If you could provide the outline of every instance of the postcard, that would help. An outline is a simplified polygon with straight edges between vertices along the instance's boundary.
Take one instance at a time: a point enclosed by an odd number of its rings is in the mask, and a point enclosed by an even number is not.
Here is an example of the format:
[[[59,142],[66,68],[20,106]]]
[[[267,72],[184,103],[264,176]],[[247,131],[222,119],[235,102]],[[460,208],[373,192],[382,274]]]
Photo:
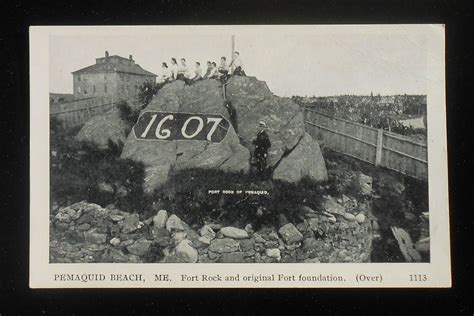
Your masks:
[[[30,27],[30,175],[30,288],[300,288],[451,287],[446,125],[444,25],[346,25],[34,26]]]

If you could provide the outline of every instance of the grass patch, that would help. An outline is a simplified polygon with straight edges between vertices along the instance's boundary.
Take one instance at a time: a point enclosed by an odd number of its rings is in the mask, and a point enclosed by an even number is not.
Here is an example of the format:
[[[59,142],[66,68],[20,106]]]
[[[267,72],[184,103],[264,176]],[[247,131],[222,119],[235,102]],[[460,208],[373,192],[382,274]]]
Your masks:
[[[181,171],[173,175],[164,189],[155,191],[153,200],[159,204],[159,208],[163,208],[177,215],[190,225],[203,225],[205,220],[218,222],[224,225],[230,225],[242,227],[249,223],[257,228],[267,224],[278,224],[279,214],[283,214],[289,220],[293,222],[301,222],[303,205],[316,209],[320,208],[320,203],[322,192],[320,185],[306,179],[297,184],[293,184],[282,182],[262,181],[257,179],[252,175],[240,173],[229,173],[218,170],[190,169]],[[231,190],[235,191],[242,190],[242,194],[214,194],[210,194],[208,190]],[[269,195],[255,195],[244,192],[248,190],[267,190]],[[151,212],[157,209],[150,209]]]
[[[143,165],[128,159],[119,159],[123,144],[116,144],[110,141],[108,149],[100,149],[94,144],[83,142],[79,142],[74,139],[75,132],[55,125],[51,131],[50,142],[51,151],[50,162],[50,188],[52,201],[61,206],[68,205],[83,200],[99,204],[103,206],[113,203],[118,207],[127,211],[140,211],[143,193],[142,185],[144,173]],[[106,191],[100,188],[100,184],[107,184],[110,190]]]

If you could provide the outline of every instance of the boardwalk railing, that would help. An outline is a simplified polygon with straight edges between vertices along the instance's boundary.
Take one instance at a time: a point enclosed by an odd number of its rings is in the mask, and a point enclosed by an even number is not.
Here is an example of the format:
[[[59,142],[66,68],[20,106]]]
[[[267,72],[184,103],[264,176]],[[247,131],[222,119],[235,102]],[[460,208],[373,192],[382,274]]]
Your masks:
[[[94,116],[109,111],[115,107],[115,103],[110,101],[106,101],[102,99],[96,98],[89,99],[84,99],[63,104],[60,108],[51,109],[50,114],[50,118],[56,118],[60,122],[66,127],[72,127],[80,125],[84,123],[89,119]]]
[[[315,139],[323,141],[325,146],[332,150],[346,155],[378,166],[382,166],[400,173],[422,180],[428,180],[427,146],[425,142],[415,141],[406,137],[380,129],[373,128],[362,124],[334,117],[310,108],[305,107],[305,127],[308,133]]]

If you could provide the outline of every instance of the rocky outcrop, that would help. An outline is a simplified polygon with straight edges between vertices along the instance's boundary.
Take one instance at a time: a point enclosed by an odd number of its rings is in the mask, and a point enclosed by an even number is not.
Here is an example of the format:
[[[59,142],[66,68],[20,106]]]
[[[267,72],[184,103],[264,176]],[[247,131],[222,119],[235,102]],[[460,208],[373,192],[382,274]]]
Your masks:
[[[250,152],[240,144],[239,138],[230,124],[225,138],[219,144],[205,141],[187,140],[161,141],[145,141],[137,139],[132,130],[125,144],[121,157],[143,162],[146,169],[145,190],[150,192],[159,186],[165,183],[172,170],[195,168],[214,169],[237,172],[242,171],[246,173],[249,169]],[[216,80],[199,81],[189,86],[180,81],[176,81],[165,85],[153,99],[144,111],[153,110],[167,112],[213,114],[220,114],[229,121],[229,116],[224,105],[221,83]]]
[[[239,134],[244,144],[251,148],[251,142],[255,138],[258,131],[258,122],[262,120],[267,124],[268,129],[267,131],[272,145],[269,151],[268,162],[269,166],[275,166],[282,157],[285,152],[293,148],[299,141],[304,134],[304,120],[303,113],[298,105],[288,98],[283,98],[273,95],[264,81],[260,81],[253,77],[246,77],[234,76],[228,82],[226,89],[226,96],[231,102],[237,113],[237,119]]]
[[[154,139],[138,139],[134,129],[130,133],[126,122],[121,120],[118,111],[114,111],[94,117],[86,123],[76,138],[93,142],[102,147],[106,147],[109,139],[115,142],[125,142],[121,157],[144,163],[145,170],[144,189],[149,193],[165,183],[171,174],[176,171],[194,168],[223,170],[229,172],[248,172],[250,168],[250,154],[253,150],[252,142],[258,133],[258,121],[265,121],[271,144],[268,155],[268,165],[274,173],[274,179],[290,182],[298,182],[304,177],[317,181],[327,181],[327,173],[318,143],[305,133],[303,113],[298,105],[288,98],[283,98],[273,95],[264,82],[252,77],[235,76],[229,79],[224,88],[219,80],[205,80],[189,85],[180,80],[169,83],[162,87],[143,111],[137,123],[143,122],[144,113],[151,111],[191,114],[206,114],[219,115],[228,121],[219,125],[219,129],[226,135],[219,143],[207,140],[185,139],[162,140]],[[227,110],[224,96],[232,103],[233,111]],[[175,121],[169,124],[179,124]],[[233,125],[237,127],[238,135]]]
[[[328,181],[328,176],[325,163],[319,144],[311,138],[309,134],[305,133],[294,149],[277,164],[273,174],[273,179],[286,181],[289,182],[297,182],[306,177],[315,181]]]
[[[119,110],[115,109],[106,113],[94,116],[86,122],[76,136],[77,141],[84,141],[94,143],[100,148],[107,148],[109,140],[115,143],[125,143],[128,134],[131,128],[127,122],[123,121],[120,117]]]

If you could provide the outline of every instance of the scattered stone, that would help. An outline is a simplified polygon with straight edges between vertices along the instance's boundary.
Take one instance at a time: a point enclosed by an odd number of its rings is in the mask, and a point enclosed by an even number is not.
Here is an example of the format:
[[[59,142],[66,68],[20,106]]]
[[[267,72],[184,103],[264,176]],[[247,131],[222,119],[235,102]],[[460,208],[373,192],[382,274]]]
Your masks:
[[[128,239],[130,240],[124,240],[120,242],[120,247],[126,247],[134,243],[135,241],[132,239]]]
[[[309,226],[308,222],[305,219],[304,221],[297,224],[296,227],[301,233],[305,233],[308,230]]]
[[[290,244],[285,246],[286,249],[291,251],[292,250],[299,248],[301,246],[301,242],[296,242],[298,243]]]
[[[316,212],[311,208],[307,206],[302,206],[302,210],[305,215],[312,214],[316,214]]]
[[[109,216],[112,221],[117,222],[122,220],[125,218],[122,215],[114,214],[111,213]]]
[[[221,257],[220,258],[219,262],[224,263],[240,263],[244,262],[244,254],[241,252],[234,252],[230,253],[223,253]]]
[[[315,218],[311,218],[307,220],[308,223],[310,228],[312,229],[310,230],[317,231],[318,228],[320,223],[319,219]]]
[[[255,231],[253,231],[253,226],[251,224],[247,224],[244,229],[245,229],[246,232],[250,234],[251,234]]]
[[[288,223],[279,229],[279,233],[283,240],[288,244],[293,244],[303,239],[303,236],[298,230],[292,223]]]
[[[218,253],[214,253],[216,252],[209,251],[208,254],[209,259],[212,260],[217,260],[220,256],[220,254]]]
[[[346,213],[342,216],[348,221],[356,221],[356,217],[352,214],[350,213]]]
[[[198,258],[198,254],[197,250],[190,246],[191,241],[187,240],[182,240],[178,245],[176,248],[176,256],[181,259],[185,262],[189,263],[193,263],[197,262]]]
[[[142,222],[144,223],[144,224],[148,226],[152,224],[153,222],[153,218],[155,216],[150,217]]]
[[[110,244],[114,246],[118,246],[120,243],[121,242],[120,239],[115,237],[116,238],[112,238],[110,241]]]
[[[154,227],[159,228],[164,228],[166,225],[168,218],[168,214],[166,210],[160,210],[153,218],[153,223]]]
[[[254,249],[255,243],[252,239],[243,239],[239,240],[240,247],[243,252],[246,252]]]
[[[173,238],[176,244],[178,244],[185,239],[187,235],[186,232],[180,231],[176,231],[173,236]]]
[[[129,259],[121,250],[117,249],[111,248],[107,250],[103,257],[103,261],[105,262],[112,263],[125,263],[129,262]]]
[[[265,247],[268,248],[276,248],[280,246],[279,242],[276,240],[269,240],[265,242]]]
[[[90,229],[91,227],[91,225],[87,223],[83,223],[79,225],[75,228],[79,231],[86,231]]]
[[[97,244],[101,244],[106,242],[107,235],[105,234],[98,233],[94,232],[85,232],[84,234],[86,242]]]
[[[127,245],[127,250],[132,254],[139,256],[145,255],[150,247],[152,243],[152,241],[144,239],[139,239],[139,240],[128,246]]]
[[[254,239],[256,243],[265,243],[265,239],[260,235],[257,233],[256,232],[253,236],[253,240]]]
[[[65,236],[67,239],[68,240],[74,243],[80,243],[85,242],[85,237],[84,232],[73,230],[69,230],[65,232]]]
[[[199,236],[200,237],[198,233],[192,229],[188,229],[185,231],[186,235],[186,239],[187,239],[193,242],[194,241],[198,240]]]
[[[238,250],[240,245],[239,242],[233,239],[228,238],[225,238],[221,239],[215,239],[211,241],[209,249],[210,251],[220,253],[233,252]]]
[[[279,239],[279,237],[277,233],[273,231],[272,231],[265,237],[267,237],[266,240],[271,240],[278,241]]]
[[[337,214],[342,216],[346,213],[344,207],[336,202],[332,197],[327,197],[329,198],[326,198],[323,204],[323,206],[325,210],[326,211],[333,214]]]
[[[129,233],[134,231],[138,229],[139,221],[139,215],[135,213],[133,214],[128,215],[130,216],[125,217],[123,224],[122,232],[125,233]]]
[[[198,240],[204,244],[205,244],[209,245],[211,241],[211,240],[205,237],[201,236]]]
[[[274,248],[270,249],[266,249],[265,252],[267,257],[280,259],[281,257],[280,250],[277,248]]]
[[[173,214],[168,219],[166,223],[166,228],[168,231],[177,230],[185,230],[185,227],[181,219],[177,216]]]
[[[221,224],[213,223],[207,223],[209,224],[205,224],[214,230],[215,231],[217,231],[221,229],[222,227],[222,225]]]
[[[209,241],[215,238],[216,234],[212,228],[208,225],[204,225],[201,229],[200,231],[200,235],[207,240],[209,240]]]
[[[244,230],[234,227],[233,227],[227,226],[229,227],[225,227],[221,228],[220,232],[226,237],[237,239],[241,239],[248,238],[248,233]]]
[[[68,223],[71,222],[71,217],[66,211],[62,211],[65,209],[60,209],[58,213],[56,214],[55,219],[56,221],[64,223]]]
[[[366,216],[364,214],[360,213],[358,214],[357,214],[355,218],[358,223],[360,224],[365,222],[366,218]]]

